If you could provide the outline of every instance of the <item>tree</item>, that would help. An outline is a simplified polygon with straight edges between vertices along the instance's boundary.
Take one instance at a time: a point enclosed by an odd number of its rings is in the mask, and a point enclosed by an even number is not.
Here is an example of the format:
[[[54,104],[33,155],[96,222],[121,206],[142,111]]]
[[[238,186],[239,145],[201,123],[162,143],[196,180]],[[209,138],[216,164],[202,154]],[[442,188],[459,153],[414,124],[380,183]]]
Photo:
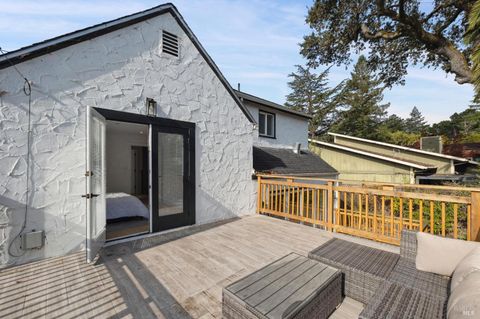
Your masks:
[[[480,142],[477,138],[480,134],[480,111],[473,108],[467,108],[465,111],[451,115],[449,120],[442,121],[438,123],[433,124],[431,130],[431,134],[444,136],[447,143],[470,142]]]
[[[476,95],[474,100],[476,103],[480,103],[480,1],[476,1],[471,10],[468,19],[468,26],[467,31],[465,37],[465,41],[468,45],[472,46],[472,53],[471,57],[473,66],[473,81],[475,88]],[[475,105],[478,107],[478,104]]]
[[[381,104],[383,97],[383,87],[380,86],[380,81],[373,77],[368,67],[366,57],[360,56],[351,74],[351,78],[347,81],[339,99],[346,109],[340,113],[339,121],[334,125],[333,130],[340,133],[361,137],[374,139],[378,138],[379,126],[385,119],[386,113],[386,109],[390,104]]]
[[[405,130],[409,133],[424,133],[428,126],[426,122],[424,117],[418,109],[417,107],[413,107],[413,108],[410,114],[410,117],[405,120]]]
[[[398,116],[394,114],[392,114],[383,122],[383,126],[384,126],[386,130],[391,131],[401,131],[405,129],[405,121],[401,118]]]
[[[318,74],[313,73],[310,68],[296,65],[296,71],[288,75],[293,79],[287,84],[293,91],[287,97],[286,106],[295,110],[303,112],[312,116],[309,126],[309,131],[311,136],[325,133],[336,119],[337,114],[336,109],[336,101],[334,97],[336,92],[340,89],[343,83],[333,88],[328,88],[328,80],[329,68]]]
[[[470,57],[473,43],[464,44],[463,39],[467,26],[467,18],[472,9],[475,0],[436,0],[432,9],[425,13],[420,0],[380,0],[372,1],[360,0],[356,1],[346,0],[316,0],[309,10],[306,20],[313,32],[305,37],[301,47],[301,54],[308,59],[310,66],[351,63],[351,55],[368,49],[368,64],[379,76],[380,80],[388,86],[398,83],[402,84],[409,64],[420,64],[432,68],[442,67],[446,72],[455,74],[455,81],[460,84],[473,83],[474,79]]]

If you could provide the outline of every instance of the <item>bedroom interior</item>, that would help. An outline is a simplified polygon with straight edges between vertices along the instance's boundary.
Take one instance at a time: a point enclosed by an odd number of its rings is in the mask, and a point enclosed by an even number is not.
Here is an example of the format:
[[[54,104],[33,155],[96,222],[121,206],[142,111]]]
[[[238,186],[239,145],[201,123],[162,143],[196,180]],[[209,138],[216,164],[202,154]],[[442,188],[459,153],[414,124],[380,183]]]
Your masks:
[[[113,121],[107,121],[106,134],[106,214],[107,218],[106,229],[106,237],[107,241],[150,232],[149,189],[149,174],[148,137],[149,129],[148,125]]]

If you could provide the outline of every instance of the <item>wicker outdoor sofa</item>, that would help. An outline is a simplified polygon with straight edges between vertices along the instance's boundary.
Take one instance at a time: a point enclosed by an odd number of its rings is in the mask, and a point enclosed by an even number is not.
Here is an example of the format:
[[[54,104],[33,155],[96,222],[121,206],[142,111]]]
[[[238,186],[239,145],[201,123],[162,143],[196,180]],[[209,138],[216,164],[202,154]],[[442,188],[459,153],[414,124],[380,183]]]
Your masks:
[[[446,318],[446,310],[448,301],[450,277],[417,270],[415,264],[417,248],[416,232],[404,230],[401,237],[400,255],[353,243],[336,238],[332,239],[309,253],[309,257],[341,270],[344,275],[344,289],[345,295],[366,304],[360,315],[360,319],[383,318]]]

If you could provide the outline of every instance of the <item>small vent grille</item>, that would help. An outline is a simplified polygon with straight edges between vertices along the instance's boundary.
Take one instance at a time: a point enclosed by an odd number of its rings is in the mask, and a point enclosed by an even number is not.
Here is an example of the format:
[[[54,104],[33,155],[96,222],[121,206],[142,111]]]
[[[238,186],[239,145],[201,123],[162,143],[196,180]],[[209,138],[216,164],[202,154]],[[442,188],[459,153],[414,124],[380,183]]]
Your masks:
[[[178,36],[169,32],[163,30],[162,35],[162,52],[178,57],[179,55],[179,43]]]

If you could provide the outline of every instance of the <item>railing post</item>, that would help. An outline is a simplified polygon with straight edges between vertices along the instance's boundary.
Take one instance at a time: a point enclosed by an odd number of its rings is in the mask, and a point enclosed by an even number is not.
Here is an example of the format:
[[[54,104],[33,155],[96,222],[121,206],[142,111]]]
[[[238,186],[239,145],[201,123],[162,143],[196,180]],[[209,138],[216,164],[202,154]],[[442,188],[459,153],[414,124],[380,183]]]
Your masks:
[[[258,176],[257,179],[258,179],[257,196],[257,213],[260,213],[261,211],[262,191],[261,186],[261,176]]]
[[[328,219],[327,226],[329,231],[332,231],[333,220],[333,181],[328,181],[327,184],[328,185],[327,192],[327,213]]]
[[[478,191],[472,191],[471,194],[471,218],[470,235],[470,239],[474,241],[480,241],[480,192]]]

